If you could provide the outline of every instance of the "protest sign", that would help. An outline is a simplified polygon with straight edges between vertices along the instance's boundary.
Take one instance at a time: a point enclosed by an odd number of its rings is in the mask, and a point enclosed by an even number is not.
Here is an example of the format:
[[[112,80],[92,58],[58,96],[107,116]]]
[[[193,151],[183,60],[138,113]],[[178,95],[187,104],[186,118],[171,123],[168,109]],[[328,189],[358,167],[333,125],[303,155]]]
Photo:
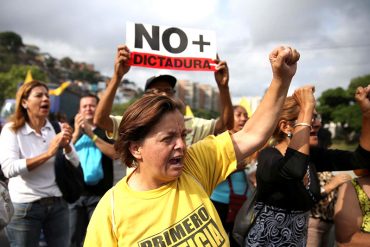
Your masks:
[[[209,71],[215,71],[216,45],[215,33],[212,31],[184,28],[159,26],[137,23],[128,22],[126,26],[126,44],[131,51],[130,66],[138,66],[161,69],[182,70]]]

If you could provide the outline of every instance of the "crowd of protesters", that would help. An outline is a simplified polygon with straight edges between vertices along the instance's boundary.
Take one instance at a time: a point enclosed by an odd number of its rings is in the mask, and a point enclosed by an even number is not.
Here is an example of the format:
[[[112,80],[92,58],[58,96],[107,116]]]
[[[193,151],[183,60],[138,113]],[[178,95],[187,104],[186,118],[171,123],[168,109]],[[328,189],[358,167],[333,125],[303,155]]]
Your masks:
[[[231,237],[235,216],[242,203],[249,200],[248,187],[256,187],[255,219],[245,235],[243,246],[355,246],[367,246],[370,241],[370,196],[368,175],[354,179],[346,174],[333,175],[332,171],[370,169],[370,86],[357,88],[355,98],[362,112],[362,129],[358,147],[354,152],[327,149],[327,145],[320,145],[318,135],[322,126],[314,97],[315,87],[310,85],[297,88],[291,97],[287,95],[300,55],[294,48],[282,46],[275,48],[269,55],[272,71],[272,80],[259,106],[251,116],[240,106],[232,106],[229,88],[229,70],[226,62],[218,59],[214,75],[220,94],[221,109],[219,119],[186,118],[184,103],[175,97],[174,91],[177,79],[169,74],[149,78],[145,84],[144,95],[129,106],[122,116],[111,116],[114,97],[120,83],[129,70],[130,50],[124,45],[119,45],[114,60],[114,73],[101,99],[92,94],[82,95],[78,112],[71,124],[49,120],[50,104],[47,84],[36,80],[23,84],[17,91],[15,112],[2,128],[0,140],[0,162],[2,172],[8,181],[8,188],[14,212],[5,230],[10,246],[39,246],[41,238],[50,246],[239,246]],[[54,165],[59,150],[72,167],[82,167],[84,188],[81,196],[72,202],[67,202],[56,180]],[[129,169],[125,177],[113,186],[113,160],[118,159]],[[258,163],[253,177],[246,174],[246,164]],[[59,125],[60,133],[55,127],[55,122]]]

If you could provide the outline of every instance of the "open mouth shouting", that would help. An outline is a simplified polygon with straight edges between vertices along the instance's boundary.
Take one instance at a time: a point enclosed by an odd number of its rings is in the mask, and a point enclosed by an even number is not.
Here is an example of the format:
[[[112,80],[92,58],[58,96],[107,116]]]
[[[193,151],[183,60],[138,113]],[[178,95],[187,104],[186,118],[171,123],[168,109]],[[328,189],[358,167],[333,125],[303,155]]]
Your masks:
[[[40,107],[41,110],[45,111],[49,111],[50,105],[48,104],[42,104]]]
[[[182,168],[183,166],[183,156],[178,156],[174,157],[169,160],[169,164],[172,166],[179,167],[177,168]]]

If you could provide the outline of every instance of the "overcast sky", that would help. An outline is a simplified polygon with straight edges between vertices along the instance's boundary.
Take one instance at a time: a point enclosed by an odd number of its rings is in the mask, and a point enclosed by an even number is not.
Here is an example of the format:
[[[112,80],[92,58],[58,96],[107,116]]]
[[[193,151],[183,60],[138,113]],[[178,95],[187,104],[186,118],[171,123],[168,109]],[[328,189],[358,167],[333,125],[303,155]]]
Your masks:
[[[92,63],[98,71],[107,76],[112,74],[114,57],[117,45],[125,43],[125,26],[127,21],[157,25],[212,30],[216,32],[218,54],[229,63],[230,75],[230,89],[234,99],[243,96],[261,96],[271,81],[271,72],[268,55],[273,48],[281,44],[293,46],[301,53],[298,69],[291,86],[291,90],[302,85],[311,83],[316,86],[316,97],[324,90],[340,86],[346,88],[352,78],[370,73],[370,0],[364,0],[298,0],[231,0],[188,0],[184,1],[166,0],[107,0],[103,1],[91,0],[35,0],[31,1],[21,0],[0,0],[0,32],[13,31],[22,36],[24,43],[38,46],[42,52],[47,52],[59,59],[67,56],[75,61]],[[135,81],[140,87],[144,86],[146,78],[154,74],[161,74],[169,72],[137,67],[131,69],[125,78]],[[216,85],[212,72],[171,72],[180,79],[187,79],[198,82]]]

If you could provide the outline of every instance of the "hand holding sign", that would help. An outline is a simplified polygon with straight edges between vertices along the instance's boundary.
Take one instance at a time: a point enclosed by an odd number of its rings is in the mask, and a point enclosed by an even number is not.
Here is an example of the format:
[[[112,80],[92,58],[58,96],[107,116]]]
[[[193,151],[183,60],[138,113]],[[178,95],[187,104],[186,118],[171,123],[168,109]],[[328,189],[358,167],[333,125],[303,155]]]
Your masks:
[[[119,46],[118,46],[114,64],[114,74],[118,79],[120,81],[124,75],[125,74],[129,71],[130,67],[129,62],[130,56],[130,52],[127,46],[125,45],[121,45]]]
[[[217,60],[214,61],[218,63],[218,65],[217,63],[215,74],[215,79],[218,85],[218,87],[228,87],[229,77],[229,72],[228,67],[226,61],[220,61],[218,56],[217,55]]]
[[[282,80],[283,82],[288,81],[290,82],[292,78],[296,72],[297,66],[297,62],[300,58],[300,54],[294,49],[290,47],[282,46],[276,48],[271,52],[269,57],[272,68],[273,76],[275,78]]]

